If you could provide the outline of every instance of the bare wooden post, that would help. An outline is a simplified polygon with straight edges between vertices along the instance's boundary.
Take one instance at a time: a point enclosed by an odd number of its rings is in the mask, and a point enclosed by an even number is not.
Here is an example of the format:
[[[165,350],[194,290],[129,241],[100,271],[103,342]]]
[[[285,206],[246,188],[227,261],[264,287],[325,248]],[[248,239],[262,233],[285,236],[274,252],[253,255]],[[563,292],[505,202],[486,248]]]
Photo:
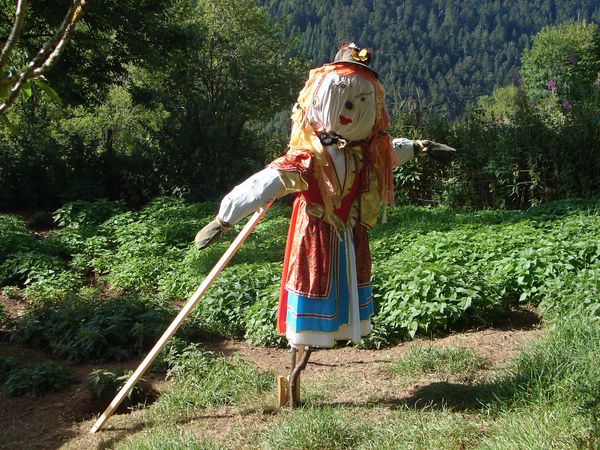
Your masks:
[[[276,377],[277,391],[277,407],[283,407],[289,403],[289,376],[280,376],[282,375]]]
[[[94,433],[99,430],[118,407],[136,383],[143,375],[155,359],[165,346],[168,341],[175,333],[185,319],[193,309],[218,275],[226,266],[269,208],[272,203],[269,203],[254,213],[254,214],[196,291],[190,298],[139,366],[99,418],[89,432]]]

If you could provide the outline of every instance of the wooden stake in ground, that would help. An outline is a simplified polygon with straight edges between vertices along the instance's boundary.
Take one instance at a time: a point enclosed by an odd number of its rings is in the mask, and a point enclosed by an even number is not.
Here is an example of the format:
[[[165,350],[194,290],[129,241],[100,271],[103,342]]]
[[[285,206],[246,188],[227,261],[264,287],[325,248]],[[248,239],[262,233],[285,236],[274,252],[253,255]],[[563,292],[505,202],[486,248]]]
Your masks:
[[[115,397],[91,429],[90,432],[94,433],[99,430],[118,407],[136,383],[144,374],[158,355],[163,349],[168,341],[176,332],[184,320],[193,309],[218,275],[223,270],[264,215],[272,203],[269,203],[254,213],[254,214],[196,291],[190,298],[139,366]]]

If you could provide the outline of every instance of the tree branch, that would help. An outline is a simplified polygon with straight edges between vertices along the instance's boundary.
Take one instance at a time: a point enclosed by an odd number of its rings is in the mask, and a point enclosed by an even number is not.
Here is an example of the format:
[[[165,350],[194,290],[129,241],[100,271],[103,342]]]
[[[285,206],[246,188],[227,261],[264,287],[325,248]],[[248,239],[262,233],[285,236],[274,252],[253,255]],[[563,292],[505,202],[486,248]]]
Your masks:
[[[0,106],[0,114],[7,110],[14,102],[18,96],[21,88],[23,84],[32,79],[40,76],[57,61],[71,37],[77,23],[82,16],[87,0],[75,0],[67,13],[60,27],[51,39],[47,41],[37,54],[28,64],[26,68],[19,76],[19,78],[13,86],[8,96]]]
[[[18,0],[16,8],[14,23],[9,36],[7,39],[0,55],[0,72],[8,60],[15,45],[21,34],[23,28],[27,7],[27,0]]]
[[[83,15],[84,7],[87,0],[79,0],[74,3],[66,18],[60,31],[61,32],[54,49],[51,54],[47,57],[45,62],[40,66],[36,68],[33,72],[34,77],[40,76],[42,74],[55,63],[69,41],[72,35],[77,23]]]

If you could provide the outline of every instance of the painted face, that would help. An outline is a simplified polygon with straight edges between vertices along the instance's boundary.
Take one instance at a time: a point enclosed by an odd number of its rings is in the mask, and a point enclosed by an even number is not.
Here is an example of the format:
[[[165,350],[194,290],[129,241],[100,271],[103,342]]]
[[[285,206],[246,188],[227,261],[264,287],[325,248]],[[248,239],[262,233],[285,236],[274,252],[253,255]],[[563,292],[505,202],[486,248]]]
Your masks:
[[[366,139],[372,131],[376,119],[375,96],[374,88],[371,82],[357,73],[346,75],[341,75],[333,72],[326,74],[315,92],[308,114],[308,120],[316,131],[340,136],[349,142]]]

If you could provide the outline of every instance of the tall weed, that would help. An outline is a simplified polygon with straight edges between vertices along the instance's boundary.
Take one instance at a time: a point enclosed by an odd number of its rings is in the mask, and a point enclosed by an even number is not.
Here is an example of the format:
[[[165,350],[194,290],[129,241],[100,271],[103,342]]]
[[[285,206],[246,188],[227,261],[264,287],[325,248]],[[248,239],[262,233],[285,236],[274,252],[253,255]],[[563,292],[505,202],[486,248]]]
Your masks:
[[[241,360],[228,361],[209,352],[203,351],[198,345],[192,344],[178,351],[172,351],[168,361],[170,368],[167,375],[175,381],[174,389],[165,393],[153,407],[160,417],[175,417],[188,415],[195,409],[202,409],[211,406],[237,404],[249,396],[264,392],[272,387],[273,381],[272,374],[261,373],[249,363]]]

